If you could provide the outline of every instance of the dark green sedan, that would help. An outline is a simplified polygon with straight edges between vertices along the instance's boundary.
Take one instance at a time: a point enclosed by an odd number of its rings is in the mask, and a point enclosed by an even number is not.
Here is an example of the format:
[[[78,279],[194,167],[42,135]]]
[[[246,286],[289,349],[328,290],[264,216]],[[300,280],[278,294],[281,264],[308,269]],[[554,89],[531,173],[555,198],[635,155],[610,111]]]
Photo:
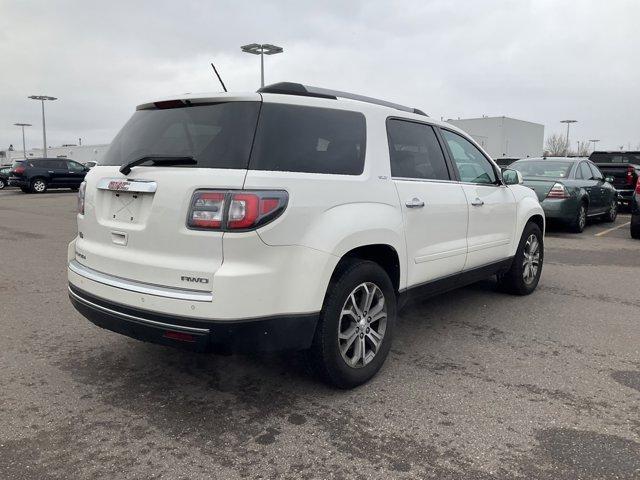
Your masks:
[[[525,186],[532,188],[536,193],[547,219],[559,221],[567,224],[574,232],[583,232],[588,218],[600,218],[608,222],[614,222],[617,216],[618,196],[616,190],[593,163],[584,158],[552,157],[545,158],[530,158],[517,161],[508,167],[522,173]]]

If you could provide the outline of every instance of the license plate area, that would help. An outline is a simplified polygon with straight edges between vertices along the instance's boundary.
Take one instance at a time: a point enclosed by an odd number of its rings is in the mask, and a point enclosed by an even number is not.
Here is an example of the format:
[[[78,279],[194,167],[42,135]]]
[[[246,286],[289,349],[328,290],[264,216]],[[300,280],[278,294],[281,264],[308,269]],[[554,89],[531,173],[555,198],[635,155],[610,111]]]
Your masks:
[[[140,209],[143,202],[144,193],[134,192],[111,192],[109,220],[120,223],[131,224],[136,224],[141,223]]]

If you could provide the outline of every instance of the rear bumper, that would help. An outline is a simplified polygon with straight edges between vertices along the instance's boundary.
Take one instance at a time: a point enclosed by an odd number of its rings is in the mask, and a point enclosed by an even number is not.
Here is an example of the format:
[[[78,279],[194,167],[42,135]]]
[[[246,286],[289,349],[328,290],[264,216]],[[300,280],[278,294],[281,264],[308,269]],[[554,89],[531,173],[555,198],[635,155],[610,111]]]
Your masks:
[[[119,304],[97,297],[69,284],[69,295],[72,305],[87,319],[98,326],[139,340],[198,351],[216,351],[222,353],[243,353],[259,351],[300,350],[309,348],[314,335],[319,313],[267,317],[238,320],[212,320],[161,314]]]
[[[634,192],[634,189],[621,189],[617,188],[618,201],[625,203],[630,203],[631,200]]]
[[[540,202],[545,214],[545,218],[554,220],[569,221],[573,220],[576,216],[578,207],[577,199],[572,197],[565,199],[546,199]]]
[[[30,183],[26,179],[18,177],[9,177],[8,182],[9,186],[22,187],[28,187]]]

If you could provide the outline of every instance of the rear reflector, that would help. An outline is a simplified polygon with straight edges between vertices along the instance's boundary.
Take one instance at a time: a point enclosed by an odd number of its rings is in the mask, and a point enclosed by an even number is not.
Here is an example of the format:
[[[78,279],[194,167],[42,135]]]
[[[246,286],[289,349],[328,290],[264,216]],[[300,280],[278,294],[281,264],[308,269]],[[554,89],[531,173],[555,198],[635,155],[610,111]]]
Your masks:
[[[191,334],[181,332],[171,331],[166,331],[163,335],[164,338],[180,341],[185,342],[194,342],[196,341],[195,337]]]

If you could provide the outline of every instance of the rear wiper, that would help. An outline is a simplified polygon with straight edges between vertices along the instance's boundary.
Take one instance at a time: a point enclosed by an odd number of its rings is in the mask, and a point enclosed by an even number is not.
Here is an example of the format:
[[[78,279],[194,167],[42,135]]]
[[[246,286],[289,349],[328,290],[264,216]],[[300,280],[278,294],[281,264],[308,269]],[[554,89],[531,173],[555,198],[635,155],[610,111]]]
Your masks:
[[[164,165],[168,166],[181,165],[194,165],[198,163],[192,156],[163,156],[144,156],[131,161],[121,166],[119,170],[122,174],[127,175],[131,172],[132,167],[148,162],[153,162],[154,165]]]

